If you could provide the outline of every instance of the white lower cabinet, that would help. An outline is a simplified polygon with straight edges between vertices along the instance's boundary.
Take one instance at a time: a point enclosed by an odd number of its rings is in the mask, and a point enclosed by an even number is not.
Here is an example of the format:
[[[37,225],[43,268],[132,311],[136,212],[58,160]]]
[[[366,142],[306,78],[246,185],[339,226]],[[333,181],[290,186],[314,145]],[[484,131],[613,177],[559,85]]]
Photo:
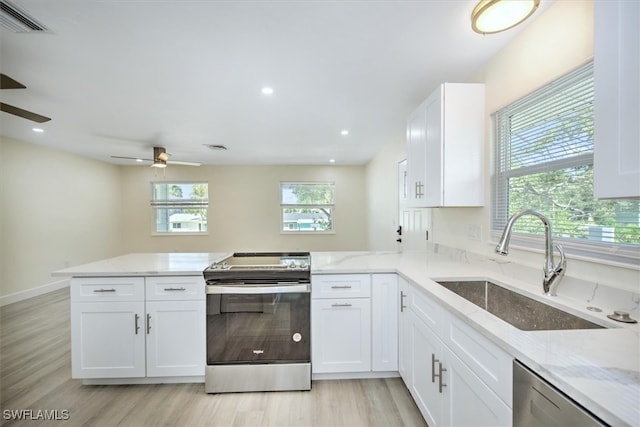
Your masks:
[[[410,367],[410,385],[407,385],[419,409],[428,425],[432,427],[443,425],[444,396],[439,389],[440,382],[445,380],[442,375],[447,372],[442,371],[443,367],[441,359],[442,349],[442,344],[436,334],[416,315],[412,313],[410,321],[409,361]]]
[[[112,379],[154,377],[181,377],[204,376],[206,352],[205,336],[206,318],[204,284],[202,277],[196,276],[179,277],[155,277],[73,278],[71,282],[71,323],[72,377],[84,379]]]
[[[511,394],[511,359],[507,354],[428,298],[424,292],[401,280],[399,289],[404,295],[403,299],[414,303],[408,303],[401,313],[400,364],[401,375],[429,427],[446,426],[508,426],[512,425]],[[431,305],[430,311],[424,310]]]
[[[370,321],[371,311],[369,298],[345,298],[343,299],[321,299],[312,301],[312,369],[314,373],[366,372],[371,370],[371,330]]]
[[[145,321],[147,334],[146,345],[146,375],[152,377],[179,376],[195,376],[204,375],[204,370],[206,355],[205,333],[206,323],[205,301],[152,301],[146,303],[146,317]]]
[[[446,362],[447,370],[444,374],[445,387],[443,387],[444,397],[444,409],[442,415],[442,422],[433,425],[458,426],[512,426],[512,409],[494,393],[494,391],[478,378],[475,373],[444,345],[442,357]]]
[[[129,377],[133,378],[145,376],[145,337],[143,329],[144,301],[129,301],[117,302],[93,302],[71,303],[72,378],[108,378]]]
[[[395,274],[374,274],[372,277],[372,295],[371,300],[372,310],[371,314],[372,332],[372,371],[376,372],[391,371],[398,371],[398,313],[399,309],[398,298],[398,276]]]
[[[344,374],[343,378],[348,378],[350,373],[357,374],[379,372],[398,372],[398,283],[396,274],[342,274],[338,275],[312,275],[312,306],[311,310],[312,352],[312,374]]]
[[[398,278],[399,295],[398,334],[398,371],[408,388],[410,387],[411,369],[412,364],[410,360],[411,354],[411,338],[412,318],[411,311],[408,306],[409,302],[411,288],[408,282],[403,277]]]

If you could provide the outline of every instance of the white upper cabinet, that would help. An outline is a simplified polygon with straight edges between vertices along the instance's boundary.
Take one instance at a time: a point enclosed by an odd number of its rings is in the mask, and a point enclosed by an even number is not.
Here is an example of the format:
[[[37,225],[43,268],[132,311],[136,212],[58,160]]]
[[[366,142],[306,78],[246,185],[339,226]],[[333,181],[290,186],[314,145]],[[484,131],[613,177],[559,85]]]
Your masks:
[[[407,169],[409,192],[409,205],[413,207],[447,207],[484,206],[484,122],[484,84],[464,84],[444,83],[421,104],[410,116],[407,123]]]
[[[595,4],[594,84],[595,95],[594,104],[595,123],[594,138],[594,193],[597,198],[640,198],[640,30],[640,1],[625,1],[597,0]]]

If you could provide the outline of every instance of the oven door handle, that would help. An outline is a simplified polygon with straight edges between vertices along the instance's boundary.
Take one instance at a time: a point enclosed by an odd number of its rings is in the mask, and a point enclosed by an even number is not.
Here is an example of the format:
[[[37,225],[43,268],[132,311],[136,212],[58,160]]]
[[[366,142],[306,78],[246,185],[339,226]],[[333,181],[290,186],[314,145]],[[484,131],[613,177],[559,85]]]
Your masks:
[[[206,285],[206,294],[265,294],[288,293],[310,293],[310,284],[306,283],[300,283],[292,284],[289,282],[285,283],[255,285],[237,285],[233,286],[215,285]]]

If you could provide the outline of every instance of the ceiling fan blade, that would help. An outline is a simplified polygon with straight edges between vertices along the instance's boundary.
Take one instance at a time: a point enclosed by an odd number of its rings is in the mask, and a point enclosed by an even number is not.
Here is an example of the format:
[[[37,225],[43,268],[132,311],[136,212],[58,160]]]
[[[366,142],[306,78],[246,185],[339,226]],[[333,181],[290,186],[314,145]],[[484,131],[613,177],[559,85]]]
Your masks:
[[[201,163],[194,162],[180,161],[169,160],[168,159],[167,164],[177,165],[194,166],[201,166]]]
[[[29,111],[4,103],[0,103],[0,110],[35,122],[39,123],[43,123],[51,120],[51,118]]]
[[[112,154],[111,158],[120,159],[130,160],[141,161],[153,162],[153,160],[151,159],[147,159],[136,157],[117,156],[113,156]]]
[[[0,73],[0,89],[23,89],[27,87],[8,76]]]

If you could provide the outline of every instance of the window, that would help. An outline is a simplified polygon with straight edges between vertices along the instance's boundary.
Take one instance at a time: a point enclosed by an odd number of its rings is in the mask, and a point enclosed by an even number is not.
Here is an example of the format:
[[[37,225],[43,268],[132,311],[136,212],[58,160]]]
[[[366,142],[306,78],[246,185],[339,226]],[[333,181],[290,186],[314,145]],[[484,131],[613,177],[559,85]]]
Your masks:
[[[304,183],[284,182],[280,184],[281,228],[282,232],[301,233],[307,232],[312,233],[326,233],[334,231],[333,217],[335,206],[335,184],[330,182],[320,183]]]
[[[205,234],[207,230],[208,190],[208,183],[204,182],[153,182],[151,204],[155,218],[155,225],[154,232],[158,234],[171,234],[200,233]]]
[[[492,232],[498,239],[509,217],[520,209],[532,208],[541,212],[550,219],[555,240],[563,244],[568,254],[625,262],[638,262],[640,245],[640,202],[629,200],[596,200],[593,195],[593,64],[591,62],[498,111],[493,115],[496,139]],[[536,217],[524,216],[515,223],[512,241],[520,244],[539,247],[540,237],[544,233],[542,223]]]

